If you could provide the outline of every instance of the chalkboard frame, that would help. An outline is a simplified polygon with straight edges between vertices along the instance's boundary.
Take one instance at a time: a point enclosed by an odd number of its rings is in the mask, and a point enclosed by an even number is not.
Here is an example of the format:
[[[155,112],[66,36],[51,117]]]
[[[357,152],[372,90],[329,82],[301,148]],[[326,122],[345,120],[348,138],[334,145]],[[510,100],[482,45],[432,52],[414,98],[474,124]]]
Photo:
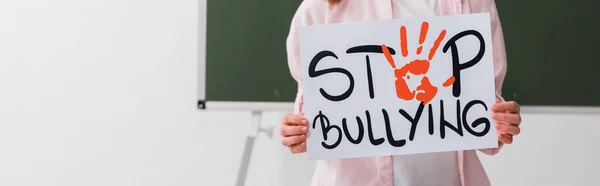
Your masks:
[[[206,108],[206,67],[206,29],[207,23],[206,25],[207,17],[207,1],[199,1],[198,18],[198,46],[197,65],[198,63],[197,70],[198,74],[197,75],[197,107],[202,110]]]
[[[210,101],[206,100],[206,52],[207,8],[207,1],[200,1],[199,10],[198,17],[199,15],[198,28],[199,32],[198,39],[198,56],[197,62],[198,66],[197,73],[197,98],[196,105],[198,109],[203,110],[258,110],[262,111],[269,110],[293,110],[294,106],[294,102],[239,102],[217,101]]]
[[[203,110],[276,110],[293,110],[294,106],[293,99],[289,101],[266,102],[264,101],[222,101],[224,100],[215,101],[207,99],[207,56],[207,40],[208,12],[208,1],[200,1],[198,28],[199,32],[198,39],[198,49],[199,53],[197,56],[198,68],[197,81],[197,96],[196,105],[198,109]]]

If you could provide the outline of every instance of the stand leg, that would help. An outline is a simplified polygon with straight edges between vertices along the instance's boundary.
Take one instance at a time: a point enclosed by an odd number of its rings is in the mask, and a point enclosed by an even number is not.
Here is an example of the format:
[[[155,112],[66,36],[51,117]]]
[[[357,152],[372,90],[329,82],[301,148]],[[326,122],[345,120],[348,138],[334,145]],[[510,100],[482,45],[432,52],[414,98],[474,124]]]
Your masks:
[[[257,135],[262,118],[262,111],[252,111],[252,118],[250,126],[248,128],[247,136],[241,163],[238,173],[237,179],[236,186],[244,186],[248,169],[249,167],[250,159],[254,143],[254,141]]]

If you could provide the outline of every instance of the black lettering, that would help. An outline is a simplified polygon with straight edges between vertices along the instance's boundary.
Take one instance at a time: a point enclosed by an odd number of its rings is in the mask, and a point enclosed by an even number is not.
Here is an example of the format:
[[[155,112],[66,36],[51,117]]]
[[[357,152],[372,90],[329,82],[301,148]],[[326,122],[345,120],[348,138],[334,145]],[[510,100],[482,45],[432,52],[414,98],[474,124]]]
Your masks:
[[[460,123],[460,103],[458,99],[457,101],[457,120],[458,124],[456,127],[452,125],[452,124],[445,120],[444,115],[445,114],[444,111],[443,100],[440,100],[440,135],[442,139],[444,139],[446,134],[445,133],[445,128],[449,128],[454,131],[461,136],[463,136],[462,126]]]
[[[432,105],[430,104],[428,104],[429,120],[429,134],[432,135],[434,134],[434,120]]]
[[[348,98],[352,94],[354,87],[354,79],[351,73],[345,69],[341,68],[330,68],[316,71],[316,66],[320,60],[328,56],[337,59],[339,58],[331,51],[321,51],[311,60],[308,71],[309,77],[313,78],[318,77],[325,74],[332,73],[341,73],[347,76],[349,80],[350,84],[348,89],[342,94],[337,96],[333,96],[329,94],[322,88],[320,88],[320,92],[323,97],[331,101],[342,101]]]
[[[401,115],[403,115],[410,123],[411,121],[411,128],[409,138],[410,141],[413,141],[417,126],[418,122],[419,123],[422,112],[424,108],[424,104],[425,103],[421,102],[416,113],[414,118],[411,117],[404,109],[400,109],[399,111]],[[431,121],[430,122],[431,124]]]
[[[485,52],[485,42],[482,36],[478,31],[472,30],[468,30],[460,33],[454,36],[450,39],[448,41],[443,48],[443,52],[446,53],[448,49],[452,49],[451,50],[453,69],[453,76],[455,77],[455,81],[453,85],[453,96],[459,97],[461,93],[461,83],[460,85],[461,80],[460,71],[469,68],[473,66],[480,61],[483,56]],[[461,64],[459,58],[459,53],[456,41],[461,38],[468,35],[472,35],[476,37],[480,42],[480,47],[478,52],[476,56],[468,62]]]
[[[384,118],[386,129],[386,133],[389,144],[395,147],[401,147],[405,145],[406,144],[406,140],[405,139],[397,140],[394,139],[392,131],[391,126],[389,119],[389,117],[385,109],[382,109],[382,111]]]
[[[489,132],[491,125],[490,121],[488,118],[482,117],[477,119],[469,126],[468,122],[467,121],[467,114],[470,108],[475,105],[478,104],[482,105],[485,109],[487,111],[488,109],[486,105],[483,101],[479,100],[474,100],[470,102],[465,106],[462,116],[462,122],[466,130],[473,135],[479,137],[481,137],[485,135]],[[471,127],[474,128],[484,123],[484,127],[483,131],[479,132],[474,131]]]
[[[322,132],[324,141],[321,143],[324,148],[328,149],[332,149],[338,146],[341,142],[342,136],[342,132],[339,126],[333,125],[331,125],[329,119],[324,115],[323,115],[322,111],[319,111],[319,114],[314,118],[313,123],[313,130],[316,126],[316,123],[318,118],[321,124]],[[324,142],[328,140],[328,134],[332,129],[336,130],[338,134],[338,138],[333,144],[329,145]]]
[[[383,53],[383,52],[380,45],[360,45],[362,46],[358,46],[350,48],[346,51],[347,54],[360,53]],[[366,56],[367,70],[367,77],[368,81],[369,95],[371,99],[374,99],[374,94],[373,81],[369,55]],[[391,54],[395,54],[395,50],[393,48],[387,47]]]
[[[356,139],[352,138],[352,137],[348,129],[346,118],[343,118],[342,122],[342,126],[345,135],[350,142],[354,144],[358,144],[362,141],[364,134],[364,126],[362,121],[360,117],[357,116],[356,119],[358,127],[358,136]]]
[[[381,46],[382,45],[360,45],[362,46],[358,46],[350,48],[346,51],[347,54],[358,53],[383,53]],[[387,47],[390,52],[390,54],[395,55],[395,51],[393,48],[389,47]]]
[[[368,54],[366,57],[367,73],[368,85],[370,98],[373,99],[374,99],[374,95],[373,80],[372,75],[370,62]]]
[[[368,132],[369,139],[371,143],[372,144],[376,146],[377,146],[383,143],[384,141],[384,139],[382,138],[374,139],[374,136],[372,128],[371,120],[370,115],[368,111],[364,111],[366,112],[367,121],[367,125],[369,133]]]

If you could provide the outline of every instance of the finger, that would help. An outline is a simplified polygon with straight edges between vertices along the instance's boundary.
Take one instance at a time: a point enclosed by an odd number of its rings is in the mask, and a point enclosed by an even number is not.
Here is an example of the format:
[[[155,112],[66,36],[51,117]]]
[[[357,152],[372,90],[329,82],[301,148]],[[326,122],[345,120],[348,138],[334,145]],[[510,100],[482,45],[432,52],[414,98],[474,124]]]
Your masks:
[[[299,126],[285,125],[281,127],[281,132],[280,130],[281,136],[285,137],[289,136],[302,135],[307,133],[308,129],[306,126]]]
[[[282,140],[282,144],[285,146],[292,146],[300,143],[306,141],[306,136],[304,135],[296,135],[298,136],[294,136],[284,137]]]
[[[501,121],[497,121],[497,125],[506,125],[519,127],[519,129],[520,129],[519,125],[515,124],[513,124],[506,122]],[[506,134],[506,132],[498,131],[503,133]]]
[[[515,125],[519,125],[521,122],[521,118],[519,114],[505,113],[493,113],[492,116],[492,118],[500,122],[504,122],[509,123]]]
[[[507,101],[509,102],[503,102],[494,104],[492,107],[492,111],[495,112],[507,112],[516,113],[520,113],[520,107],[516,102],[512,101]]]
[[[497,121],[497,124],[509,125],[513,125],[507,122],[501,121]]]
[[[505,134],[509,134],[514,136],[519,134],[520,132],[520,128],[514,125],[501,124],[497,124],[496,127],[498,130]]]
[[[513,140],[513,136],[509,135],[506,135],[502,134],[498,136],[498,140],[504,143],[505,144],[512,144]]]
[[[292,125],[307,125],[308,123],[308,122],[304,116],[291,114],[288,114],[282,118],[282,122],[283,124]]]
[[[302,142],[302,143],[289,147],[291,152],[295,154],[299,153],[303,153],[306,152],[306,142]]]

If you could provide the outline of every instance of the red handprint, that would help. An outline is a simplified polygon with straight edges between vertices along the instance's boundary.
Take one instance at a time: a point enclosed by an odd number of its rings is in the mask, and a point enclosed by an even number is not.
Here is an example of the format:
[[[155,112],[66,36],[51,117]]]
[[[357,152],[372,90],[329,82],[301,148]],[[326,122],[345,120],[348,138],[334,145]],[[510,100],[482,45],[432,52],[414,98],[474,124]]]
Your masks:
[[[430,60],[432,60],[435,54],[446,34],[446,30],[442,30],[431,48],[427,59],[417,59],[412,61],[397,69],[394,61],[386,45],[382,45],[382,50],[387,60],[394,69],[394,74],[396,78],[395,84],[396,88],[397,97],[406,100],[416,100],[424,102],[426,104],[432,100],[436,95],[438,91],[438,87],[432,85],[427,75],[430,65]],[[419,40],[420,46],[416,49],[416,54],[420,55],[423,47],[422,45],[426,38],[429,26],[428,22],[423,22],[421,28]],[[410,90],[406,81],[406,80],[410,78],[409,73],[415,75],[425,75],[421,80],[421,84],[414,90]],[[401,48],[402,57],[407,57],[408,53],[406,31],[406,27],[402,26],[400,30]],[[452,76],[443,83],[444,88],[453,84],[455,79]]]

